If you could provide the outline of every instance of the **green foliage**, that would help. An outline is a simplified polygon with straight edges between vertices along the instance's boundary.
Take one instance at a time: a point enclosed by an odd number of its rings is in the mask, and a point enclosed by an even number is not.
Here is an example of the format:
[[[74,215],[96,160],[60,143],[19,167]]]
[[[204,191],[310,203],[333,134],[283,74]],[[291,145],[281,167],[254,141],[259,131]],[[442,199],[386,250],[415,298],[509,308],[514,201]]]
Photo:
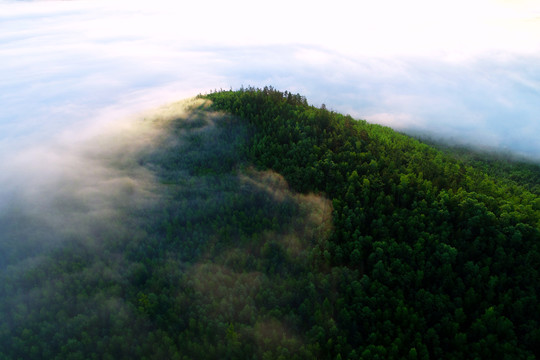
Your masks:
[[[332,200],[334,230],[328,242],[319,244],[313,249],[314,277],[320,298],[331,299],[332,312],[323,311],[329,304],[324,302],[319,314],[303,323],[314,323],[308,331],[321,346],[321,357],[361,354],[364,358],[531,358],[540,356],[533,340],[540,321],[537,310],[539,254],[538,250],[540,210],[538,206],[539,166],[492,158],[469,160],[461,153],[444,153],[416,140],[386,128],[290,100],[291,96],[270,88],[250,89],[233,92],[220,92],[207,95],[217,109],[240,116],[256,128],[250,143],[251,160],[261,169],[270,168],[282,174],[295,191],[321,193]],[[334,284],[328,290],[324,284]]]
[[[540,357],[540,315],[538,307],[540,256],[540,206],[535,166],[522,170],[495,162],[464,161],[463,156],[446,153],[390,129],[309,105],[304,97],[268,88],[219,91],[201,97],[212,101],[212,109],[226,113],[210,127],[201,108],[194,113],[195,122],[176,121],[162,146],[138,159],[159,178],[166,195],[158,207],[132,210],[131,216],[138,231],[102,235],[99,245],[81,238],[71,241],[26,270],[7,269],[0,274],[0,358],[38,358],[301,359],[427,359],[432,358],[531,359]],[[283,175],[292,192],[276,173]]]

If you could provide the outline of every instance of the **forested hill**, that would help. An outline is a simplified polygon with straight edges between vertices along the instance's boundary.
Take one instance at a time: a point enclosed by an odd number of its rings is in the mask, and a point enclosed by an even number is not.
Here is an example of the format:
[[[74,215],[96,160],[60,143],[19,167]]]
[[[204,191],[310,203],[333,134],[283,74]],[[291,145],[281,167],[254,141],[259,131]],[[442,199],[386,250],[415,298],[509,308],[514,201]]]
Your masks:
[[[390,129],[329,111],[308,106],[304,97],[271,89],[233,91],[208,94],[215,108],[241,117],[252,125],[252,135],[249,146],[250,159],[261,169],[271,169],[283,175],[294,191],[321,193],[333,202],[333,230],[327,241],[316,243],[311,252],[312,279],[317,289],[313,298],[307,297],[298,309],[307,338],[325,358],[400,358],[507,359],[540,357],[539,291],[540,287],[540,169],[534,165],[480,160],[458,154],[446,154]]]
[[[108,207],[99,213],[85,197],[64,193],[50,201],[50,214],[36,214],[21,205],[0,213],[0,359],[469,359],[540,359],[539,271],[540,267],[540,168],[535,165],[485,160],[461,153],[444,152],[387,128],[309,105],[304,97],[268,88],[200,94],[187,111],[164,122],[153,120],[161,129],[153,143],[132,153],[107,154],[102,173],[107,174],[120,167],[119,180],[103,182],[109,187],[119,182],[123,185],[101,194],[92,188],[92,195]],[[73,221],[74,225],[54,217],[56,213]]]

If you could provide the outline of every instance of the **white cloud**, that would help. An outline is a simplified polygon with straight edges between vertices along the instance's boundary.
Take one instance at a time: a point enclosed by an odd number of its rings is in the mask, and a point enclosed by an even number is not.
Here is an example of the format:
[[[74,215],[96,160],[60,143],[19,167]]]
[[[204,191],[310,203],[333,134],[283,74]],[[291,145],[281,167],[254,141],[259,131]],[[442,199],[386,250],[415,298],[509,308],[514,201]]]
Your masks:
[[[60,133],[83,133],[83,124],[109,122],[120,116],[215,88],[270,85],[304,94],[315,104],[325,103],[330,108],[398,127],[437,131],[470,138],[479,136],[480,140],[524,151],[523,144],[529,144],[528,152],[540,157],[540,149],[534,140],[538,137],[540,66],[540,10],[534,1],[509,2],[481,0],[473,3],[462,0],[443,4],[422,0],[407,2],[386,0],[380,1],[293,2],[281,0],[261,5],[248,1],[190,3],[167,1],[93,1],[0,2],[0,148],[4,157],[18,147],[53,138]]]

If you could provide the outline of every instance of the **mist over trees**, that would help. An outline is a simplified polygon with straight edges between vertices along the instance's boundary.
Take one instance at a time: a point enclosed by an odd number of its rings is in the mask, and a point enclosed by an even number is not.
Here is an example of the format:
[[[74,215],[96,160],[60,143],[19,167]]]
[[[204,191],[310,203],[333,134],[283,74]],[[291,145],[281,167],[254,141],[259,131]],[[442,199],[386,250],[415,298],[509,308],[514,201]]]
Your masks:
[[[540,315],[538,309],[540,254],[540,169],[536,165],[504,162],[440,150],[387,128],[309,105],[303,96],[266,88],[235,91],[220,91],[197,97],[185,111],[169,112],[165,120],[153,119],[153,136],[127,153],[115,152],[98,158],[92,169],[101,169],[99,183],[112,185],[97,188],[83,178],[68,177],[73,191],[56,190],[46,209],[55,210],[46,216],[30,210],[21,200],[15,200],[0,214],[0,359],[99,359],[158,358],[181,359],[323,359],[540,358]]]

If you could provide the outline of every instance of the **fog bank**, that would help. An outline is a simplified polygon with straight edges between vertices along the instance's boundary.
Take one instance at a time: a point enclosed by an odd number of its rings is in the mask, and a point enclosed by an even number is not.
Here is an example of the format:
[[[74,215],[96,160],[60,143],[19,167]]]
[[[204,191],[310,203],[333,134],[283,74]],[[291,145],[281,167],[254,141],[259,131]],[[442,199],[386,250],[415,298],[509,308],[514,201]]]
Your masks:
[[[269,315],[266,305],[260,299],[265,290],[279,293],[291,278],[303,287],[305,281],[292,275],[306,270],[314,245],[323,247],[332,228],[332,206],[329,200],[315,194],[301,195],[293,193],[279,174],[255,171],[249,164],[245,150],[248,132],[244,122],[226,115],[208,111],[209,101],[193,99],[167,105],[155,110],[111,122],[92,122],[80,137],[63,135],[37,147],[29,147],[2,165],[0,228],[0,353],[39,357],[68,357],[71,344],[94,357],[105,354],[121,354],[125,357],[156,353],[154,346],[165,342],[150,340],[155,334],[173,327],[186,337],[199,329],[193,319],[204,319],[218,341],[226,341],[226,327],[234,321],[244,342],[260,355],[272,347],[293,339],[299,350],[304,335],[287,326],[287,319],[275,314]],[[288,333],[288,338],[271,335],[276,331]],[[173,352],[189,350],[167,346]],[[129,343],[116,341],[121,336]]]
[[[503,2],[457,2],[439,7],[422,0],[416,0],[406,5],[389,0],[378,3],[340,1],[330,6],[303,2],[293,4],[281,2],[261,6],[238,0],[226,5],[212,1],[203,5],[159,1],[155,3],[91,1],[0,2],[2,32],[0,36],[1,75],[0,88],[0,160],[11,157],[14,152],[52,138],[63,132],[76,131],[89,122],[113,122],[126,115],[213,89],[271,85],[278,89],[303,93],[314,105],[326,104],[329,108],[406,131],[419,131],[455,141],[502,148],[538,158],[540,69],[540,32],[539,9],[534,2],[507,3]]]

